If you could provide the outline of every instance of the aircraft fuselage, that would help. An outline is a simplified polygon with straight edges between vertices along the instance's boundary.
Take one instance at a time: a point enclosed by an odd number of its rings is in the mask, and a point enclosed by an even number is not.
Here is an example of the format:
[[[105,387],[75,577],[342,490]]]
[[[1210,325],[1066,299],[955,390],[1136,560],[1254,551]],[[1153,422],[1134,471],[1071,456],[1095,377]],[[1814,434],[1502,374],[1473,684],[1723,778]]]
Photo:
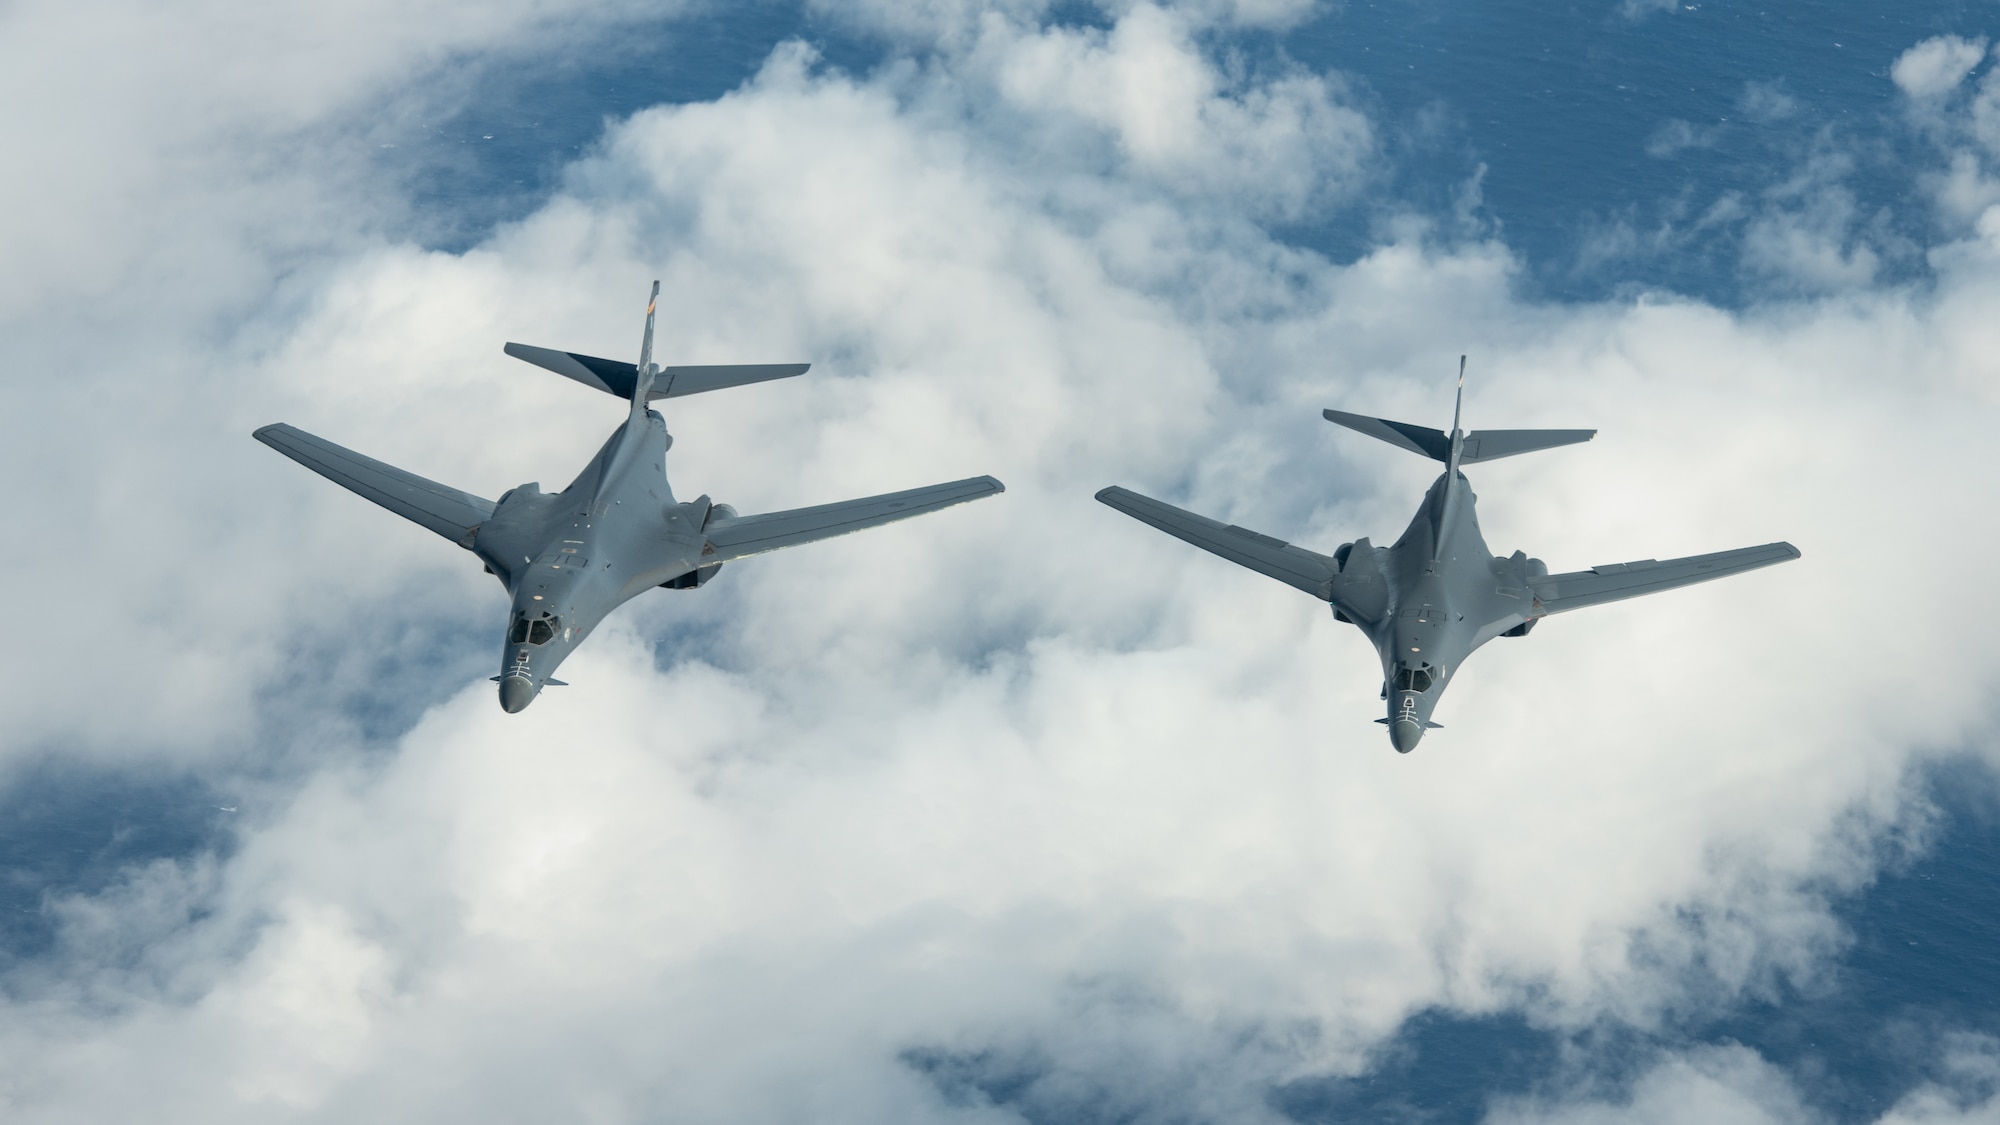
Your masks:
[[[525,484],[502,496],[493,516],[478,528],[472,548],[507,588],[513,603],[499,673],[502,706],[511,713],[527,707],[570,653],[616,608],[637,595],[698,569],[706,542],[701,532],[711,506],[706,496],[687,504],[675,502],[664,472],[664,455],[671,442],[660,414],[650,411],[615,430],[593,460],[561,494],[544,494],[537,484]]]
[[[1430,727],[1433,710],[1464,659],[1485,643],[1533,620],[1537,613],[1527,581],[1531,574],[1547,574],[1545,565],[1520,553],[1501,559],[1490,554],[1476,518],[1475,497],[1461,472],[1455,496],[1447,499],[1448,474],[1440,476],[1427,493],[1422,506],[1397,542],[1386,549],[1359,542],[1341,556],[1343,573],[1379,572],[1384,587],[1381,611],[1351,618],[1335,606],[1341,618],[1355,621],[1376,648],[1382,662],[1388,727],[1396,750],[1408,753]]]

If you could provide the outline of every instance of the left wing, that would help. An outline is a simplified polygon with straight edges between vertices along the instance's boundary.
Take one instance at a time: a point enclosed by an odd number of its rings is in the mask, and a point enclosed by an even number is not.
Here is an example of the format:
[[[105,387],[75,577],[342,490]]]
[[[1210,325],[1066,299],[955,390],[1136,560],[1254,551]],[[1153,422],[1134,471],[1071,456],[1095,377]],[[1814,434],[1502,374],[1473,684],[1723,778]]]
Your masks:
[[[1238,565],[1276,579],[1336,606],[1356,622],[1378,621],[1384,611],[1384,589],[1380,580],[1355,572],[1343,573],[1337,560],[1239,526],[1225,524],[1114,485],[1097,492],[1096,498],[1110,507]]]
[[[711,521],[704,531],[713,553],[705,551],[700,565],[706,566],[841,535],[920,515],[1003,492],[1005,486],[990,475],[899,492],[806,508]]]
[[[1596,566],[1587,571],[1558,574],[1528,581],[1543,614],[1553,614],[1645,595],[1781,563],[1800,557],[1800,552],[1789,543],[1781,542],[1666,561],[1645,560]]]
[[[272,424],[256,430],[253,437],[309,469],[387,509],[469,549],[475,531],[496,510],[494,502],[430,480],[363,455],[286,424]]]

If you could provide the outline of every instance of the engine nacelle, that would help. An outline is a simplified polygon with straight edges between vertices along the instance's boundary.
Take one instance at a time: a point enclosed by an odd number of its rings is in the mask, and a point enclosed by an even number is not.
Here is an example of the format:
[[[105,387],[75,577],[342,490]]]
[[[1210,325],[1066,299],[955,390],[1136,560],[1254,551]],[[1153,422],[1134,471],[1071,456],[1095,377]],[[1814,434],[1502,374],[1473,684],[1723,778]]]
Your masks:
[[[704,527],[717,522],[738,518],[739,513],[733,506],[726,503],[712,504],[704,521]]]
[[[681,590],[698,588],[714,577],[724,564],[716,563],[680,575],[661,584],[661,588]]]

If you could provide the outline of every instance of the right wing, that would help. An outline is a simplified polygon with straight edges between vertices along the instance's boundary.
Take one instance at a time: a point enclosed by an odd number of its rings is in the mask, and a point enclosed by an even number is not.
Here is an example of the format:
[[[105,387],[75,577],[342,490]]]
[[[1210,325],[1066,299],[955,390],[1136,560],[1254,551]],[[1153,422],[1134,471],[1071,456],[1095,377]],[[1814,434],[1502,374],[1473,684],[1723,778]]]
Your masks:
[[[261,427],[252,435],[261,442],[345,488],[468,549],[477,526],[491,516],[496,506],[493,502],[429,480],[362,455],[283,423]]]
[[[1337,562],[1333,559],[1238,526],[1224,524],[1114,485],[1095,494],[1099,501],[1156,528],[1239,565],[1279,580],[1327,602],[1344,602],[1337,593],[1342,580]]]
[[[713,551],[703,553],[701,565],[705,566],[863,530],[1003,492],[1005,486],[994,477],[986,476],[893,493],[807,508],[729,518],[712,522],[703,530]]]
[[[1800,552],[1787,542],[1777,543],[1665,561],[1646,560],[1596,566],[1587,571],[1552,575],[1528,581],[1543,614],[1553,614],[1649,594],[1777,564],[1800,557]]]

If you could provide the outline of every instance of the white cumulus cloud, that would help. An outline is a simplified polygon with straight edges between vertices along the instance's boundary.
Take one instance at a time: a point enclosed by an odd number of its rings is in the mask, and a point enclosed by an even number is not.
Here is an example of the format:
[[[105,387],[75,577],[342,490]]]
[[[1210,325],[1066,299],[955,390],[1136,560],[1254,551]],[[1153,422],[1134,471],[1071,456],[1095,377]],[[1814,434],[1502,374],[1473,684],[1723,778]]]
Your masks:
[[[1987,44],[1984,39],[1967,39],[1952,35],[1941,35],[1923,41],[1900,54],[1891,67],[1891,78],[1903,93],[1913,98],[1935,98],[1956,88],[1985,56]]]
[[[230,854],[164,860],[51,904],[58,938],[0,997],[0,1105],[18,1122],[548,1119],[723,1121],[1277,1120],[1269,1089],[1293,1077],[1358,1073],[1413,1011],[1526,1011],[1539,1027],[1638,1026],[1816,977],[1847,940],[1827,903],[1862,886],[1926,813],[1909,780],[1930,753],[1985,735],[2000,644],[1967,624],[2000,612],[1983,568],[2000,481],[1982,439],[1999,421],[1991,367],[2000,253],[1978,239],[1938,248],[1934,289],[1880,291],[1839,237],[1851,216],[1772,236],[1778,261],[1825,265],[1838,295],[1729,310],[1667,297],[1568,307],[1523,299],[1506,246],[1396,240],[1344,265],[1272,241],[1259,224],[1350,197],[1367,172],[1370,126],[1321,75],[1233,80],[1175,10],[1135,4],[1103,32],[1034,27],[1015,12],[936,39],[932,58],[844,75],[791,43],[732,94],[618,121],[542,208],[456,254],[345,217],[384,185],[332,182],[309,214],[285,210],[291,179],[252,180],[201,221],[243,239],[240,269],[190,271],[157,329],[180,349],[125,427],[81,445],[52,433],[1,453],[24,511],[69,528],[46,591],[79,607],[48,646],[8,653],[10,762],[74,741],[113,759],[261,772]],[[704,362],[815,360],[807,378],[690,400],[669,410],[675,487],[759,511],[993,471],[1005,497],[728,569],[699,592],[655,592],[628,607],[566,667],[570,686],[509,717],[458,654],[496,655],[502,597],[469,557],[253,445],[248,428],[277,418],[487,496],[530,478],[559,488],[618,418],[618,403],[500,356],[502,339],[628,355],[647,280],[663,278],[662,352]],[[1324,405],[1439,425],[1459,353],[1475,356],[1466,410],[1473,426],[1599,426],[1598,441],[1474,473],[1487,539],[1566,567],[1791,539],[1806,557],[1779,570],[1552,620],[1475,658],[1417,755],[1391,753],[1379,727],[1375,655],[1319,603],[1155,533],[1089,499],[1118,482],[1317,549],[1399,533],[1436,466],[1319,421]],[[1521,1103],[1499,1115],[1794,1120],[1789,1079],[1744,1050],[1667,1060],[1627,1098]],[[102,321],[38,301],[18,264],[0,314],[36,356],[74,353]],[[120,370],[77,388],[11,380],[16,417],[63,417],[138,376]],[[370,739],[360,717],[390,660],[424,687],[410,724]],[[355,130],[353,93],[326,100],[285,138]],[[173,246],[181,216],[113,209],[145,247]],[[215,177],[268,143],[255,129],[201,166]],[[399,65],[507,45],[440,40]],[[251,237],[274,213],[308,228],[281,244]]]

